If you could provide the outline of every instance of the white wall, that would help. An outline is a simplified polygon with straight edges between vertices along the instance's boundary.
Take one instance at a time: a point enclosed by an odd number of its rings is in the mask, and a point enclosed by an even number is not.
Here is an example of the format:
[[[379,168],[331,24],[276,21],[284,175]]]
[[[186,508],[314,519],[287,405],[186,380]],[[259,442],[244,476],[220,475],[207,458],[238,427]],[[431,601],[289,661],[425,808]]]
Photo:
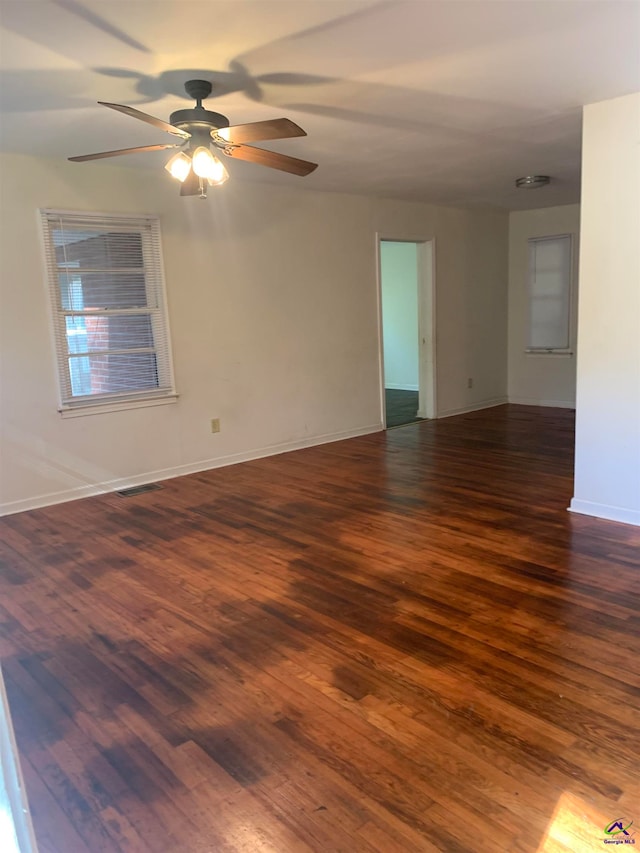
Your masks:
[[[585,106],[583,121],[582,210],[577,385],[575,487],[571,510],[640,525],[640,92],[629,96]]]
[[[386,388],[419,391],[418,349],[418,264],[417,245],[412,242],[400,242],[380,241],[381,286],[383,319],[384,375]]]
[[[436,208],[434,223],[436,267],[436,324],[437,416],[441,417],[507,401],[507,288],[508,218],[505,212],[490,211],[464,212],[448,208]],[[473,388],[468,388],[468,378],[473,379]]]
[[[463,410],[506,399],[506,214],[489,211],[470,212],[412,203],[307,191],[285,185],[249,184],[233,177],[206,200],[179,197],[177,187],[162,170],[139,170],[104,164],[75,164],[6,155],[0,161],[0,406],[2,433],[0,512],[9,512],[311,444],[380,429],[381,413],[376,232],[395,240],[414,233],[436,238],[437,264],[438,383],[441,412]],[[39,207],[160,214],[172,338],[179,402],[169,405],[67,419],[59,416],[36,212]],[[210,433],[210,418],[221,418],[221,434]],[[477,378],[473,391],[465,387],[470,368]]]
[[[565,407],[575,407],[577,310],[578,294],[578,260],[580,220],[580,205],[568,205],[510,213],[509,219],[509,334],[508,357],[508,393],[510,403]],[[562,234],[573,234],[573,282],[571,324],[571,355],[527,353],[527,290],[529,266],[528,239]]]

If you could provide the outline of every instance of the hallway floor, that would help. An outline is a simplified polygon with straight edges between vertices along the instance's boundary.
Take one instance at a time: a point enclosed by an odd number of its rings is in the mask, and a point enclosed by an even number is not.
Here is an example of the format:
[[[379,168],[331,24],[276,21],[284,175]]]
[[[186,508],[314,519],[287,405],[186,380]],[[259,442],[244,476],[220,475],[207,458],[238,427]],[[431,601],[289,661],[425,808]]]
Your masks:
[[[423,419],[417,417],[418,403],[418,391],[391,389],[385,388],[386,424],[388,428],[417,422]]]

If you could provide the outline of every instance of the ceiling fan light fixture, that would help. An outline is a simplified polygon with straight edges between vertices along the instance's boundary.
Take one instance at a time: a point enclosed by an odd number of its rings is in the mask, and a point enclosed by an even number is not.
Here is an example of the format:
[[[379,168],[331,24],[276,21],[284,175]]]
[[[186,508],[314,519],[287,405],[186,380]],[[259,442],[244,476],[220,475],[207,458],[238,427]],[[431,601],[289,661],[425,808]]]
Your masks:
[[[198,146],[193,153],[192,164],[193,170],[199,177],[216,181],[215,180],[218,175],[218,171],[216,168],[216,162],[219,162],[207,147],[203,146]]]
[[[180,152],[172,156],[165,166],[165,168],[172,176],[182,183],[185,181],[191,170],[191,160],[185,153]]]
[[[210,185],[220,186],[226,182],[229,176],[227,171],[224,165],[218,158],[214,156],[213,175],[208,178],[209,184]]]
[[[521,177],[515,180],[515,186],[518,188],[537,188],[545,186],[549,184],[551,180],[550,176],[546,175],[532,175]]]
[[[288,118],[270,119],[231,126],[226,116],[204,109],[202,102],[211,93],[212,87],[210,81],[190,80],[184,84],[188,95],[196,100],[196,107],[174,111],[167,122],[129,106],[99,101],[101,105],[122,113],[180,138],[181,142],[157,144],[99,152],[92,154],[70,157],[70,161],[83,162],[129,154],[181,148],[166,164],[165,169],[181,183],[180,196],[198,196],[206,199],[206,186],[218,186],[226,182],[229,176],[221,160],[212,153],[212,145],[224,155],[301,177],[309,174],[317,168],[317,164],[245,143],[266,140],[277,140],[305,136],[305,131]]]

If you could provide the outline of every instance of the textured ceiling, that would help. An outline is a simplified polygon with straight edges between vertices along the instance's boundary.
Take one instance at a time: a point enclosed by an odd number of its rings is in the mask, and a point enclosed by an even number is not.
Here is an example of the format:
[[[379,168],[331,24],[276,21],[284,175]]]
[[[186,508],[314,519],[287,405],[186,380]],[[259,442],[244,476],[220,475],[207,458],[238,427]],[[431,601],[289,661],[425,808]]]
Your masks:
[[[63,159],[70,155],[174,140],[153,128],[97,105],[97,100],[129,104],[166,120],[173,110],[193,105],[184,97],[183,82],[195,76],[211,80],[215,88],[207,107],[228,116],[232,124],[287,115],[307,130],[309,137],[272,143],[274,149],[320,163],[315,173],[303,179],[244,163],[232,162],[234,179],[299,184],[312,188],[374,194],[457,205],[489,204],[514,209],[575,202],[579,199],[581,105],[640,90],[640,3],[636,0],[497,0],[451,0],[407,2],[347,2],[332,0],[198,2],[171,0],[0,0],[0,143],[3,149]],[[161,168],[168,155],[164,152],[119,158],[117,166]],[[552,175],[550,187],[530,191],[514,190],[514,178],[531,173]],[[77,164],[77,170],[104,168],[100,163]]]

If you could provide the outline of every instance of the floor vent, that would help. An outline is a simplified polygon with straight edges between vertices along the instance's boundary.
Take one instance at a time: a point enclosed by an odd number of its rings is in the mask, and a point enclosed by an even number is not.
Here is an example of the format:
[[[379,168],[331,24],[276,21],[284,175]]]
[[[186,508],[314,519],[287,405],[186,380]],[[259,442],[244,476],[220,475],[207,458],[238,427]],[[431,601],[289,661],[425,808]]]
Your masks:
[[[146,484],[123,489],[116,492],[116,494],[122,497],[130,497],[163,488],[160,484],[154,483],[149,484]]]

